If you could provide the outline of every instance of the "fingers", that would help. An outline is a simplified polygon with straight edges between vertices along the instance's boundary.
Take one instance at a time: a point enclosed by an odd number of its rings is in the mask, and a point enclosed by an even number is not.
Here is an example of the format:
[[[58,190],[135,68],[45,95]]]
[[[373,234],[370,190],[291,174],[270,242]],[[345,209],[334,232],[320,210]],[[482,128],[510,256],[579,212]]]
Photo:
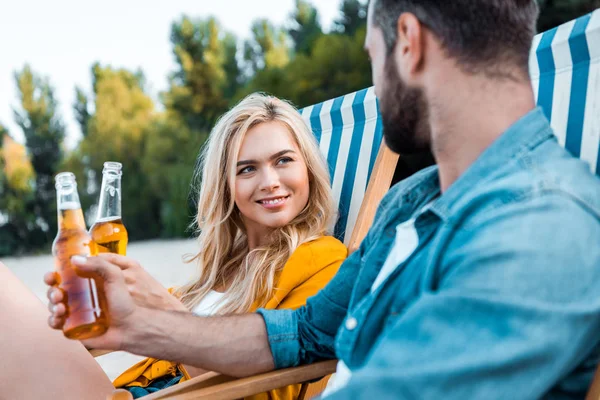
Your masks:
[[[62,329],[67,316],[67,309],[65,304],[63,303],[66,299],[64,291],[56,286],[59,284],[59,276],[54,272],[49,272],[44,275],[44,282],[50,286],[47,292],[48,304],[48,308],[51,314],[48,320],[48,325],[54,329]]]
[[[124,270],[135,268],[139,268],[140,264],[135,260],[131,258],[124,256],[112,253],[102,253],[97,256],[100,257]]]
[[[53,304],[51,301],[48,305],[48,308],[51,314],[48,320],[48,324],[51,328],[56,329],[61,329],[66,321],[67,315],[67,309],[65,303],[59,303]],[[61,290],[55,289],[57,292],[61,293],[60,297],[62,298]],[[55,296],[49,295],[49,298],[56,298]]]
[[[106,285],[112,284],[113,285],[120,286],[126,291],[126,287],[123,275],[121,269],[114,264],[108,261],[103,257],[90,257],[74,256],[70,259],[75,269],[77,274],[84,277],[101,277]]]
[[[44,282],[49,286],[54,286],[59,284],[59,277],[57,273],[53,271],[45,273],[44,276]]]
[[[49,303],[53,305],[58,304],[64,301],[65,300],[64,291],[59,288],[55,287],[50,287],[47,292],[47,297],[49,301]]]
[[[48,308],[50,312],[52,317],[57,318],[65,318],[67,314],[67,310],[65,304],[63,303],[54,304],[48,303]]]
[[[48,320],[48,324],[51,328],[56,329],[62,329],[66,319],[65,317],[56,317],[53,315],[51,315]]]

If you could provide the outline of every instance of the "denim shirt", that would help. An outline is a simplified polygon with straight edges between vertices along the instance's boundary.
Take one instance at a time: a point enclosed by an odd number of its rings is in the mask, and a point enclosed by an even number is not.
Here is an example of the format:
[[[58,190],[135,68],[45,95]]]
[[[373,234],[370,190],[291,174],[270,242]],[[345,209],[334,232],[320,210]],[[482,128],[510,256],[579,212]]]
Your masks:
[[[538,108],[525,115],[502,135],[441,195],[437,167],[426,169],[393,187],[381,202],[372,227],[358,250],[345,261],[332,281],[298,310],[258,310],[264,319],[276,368],[282,368],[337,357],[353,372],[347,385],[327,399],[441,398],[450,399],[488,399],[581,398],[588,388],[599,355],[600,321],[600,181],[583,162],[569,155],[557,142],[543,112]],[[413,217],[418,237],[416,249],[372,292],[372,286],[394,242],[397,226]]]

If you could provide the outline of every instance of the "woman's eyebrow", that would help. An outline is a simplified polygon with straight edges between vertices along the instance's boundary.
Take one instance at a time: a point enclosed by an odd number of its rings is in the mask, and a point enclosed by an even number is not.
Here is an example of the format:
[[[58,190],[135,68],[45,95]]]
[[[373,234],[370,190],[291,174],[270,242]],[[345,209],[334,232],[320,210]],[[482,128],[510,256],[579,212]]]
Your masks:
[[[269,157],[269,161],[277,158],[285,154],[292,153],[296,153],[294,150],[290,149],[286,149],[276,153]],[[237,167],[245,165],[254,164],[258,163],[258,161],[256,160],[242,160],[238,162],[237,163]]]

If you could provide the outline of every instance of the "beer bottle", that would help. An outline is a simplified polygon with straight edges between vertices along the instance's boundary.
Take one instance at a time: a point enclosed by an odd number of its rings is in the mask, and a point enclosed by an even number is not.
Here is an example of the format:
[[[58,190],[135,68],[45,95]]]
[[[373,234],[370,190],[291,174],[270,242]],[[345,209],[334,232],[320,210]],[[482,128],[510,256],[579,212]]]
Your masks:
[[[76,255],[87,256],[93,256],[97,254],[96,246],[87,232],[78,194],[75,176],[68,171],[57,175],[55,179],[57,194],[58,224],[58,231],[52,247],[52,252],[55,259],[55,268],[58,275],[59,287],[65,295],[67,310],[67,315],[63,330],[65,336],[72,339],[86,339],[101,335],[108,329],[107,303],[104,294],[102,279],[98,277],[78,275],[71,263],[71,257]]]
[[[98,253],[112,253],[125,255],[128,241],[128,234],[121,217],[121,188],[122,164],[117,162],[104,162],[103,176],[100,195],[97,220],[90,229],[90,233],[98,248]]]

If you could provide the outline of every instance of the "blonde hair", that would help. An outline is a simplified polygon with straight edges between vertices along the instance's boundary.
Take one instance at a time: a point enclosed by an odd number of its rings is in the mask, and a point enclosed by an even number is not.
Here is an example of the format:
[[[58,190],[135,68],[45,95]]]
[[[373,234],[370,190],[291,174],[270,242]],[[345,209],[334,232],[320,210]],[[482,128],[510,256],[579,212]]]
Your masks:
[[[200,278],[183,286],[175,293],[191,311],[210,291],[228,284],[228,288],[218,305],[218,314],[223,314],[249,311],[254,304],[258,307],[264,306],[274,291],[278,274],[297,247],[330,232],[336,212],[330,186],[330,179],[327,165],[319,149],[316,139],[296,109],[288,103],[277,98],[259,94],[251,94],[222,116],[213,129],[200,157],[201,184],[198,205],[198,211],[195,221],[199,232],[198,239],[200,252],[187,258],[186,262],[198,262]],[[309,199],[304,209],[288,224],[274,231],[268,244],[250,251],[244,227],[235,205],[235,189],[236,165],[241,145],[247,131],[256,125],[272,121],[278,121],[286,126],[294,139],[307,166],[309,181]]]

